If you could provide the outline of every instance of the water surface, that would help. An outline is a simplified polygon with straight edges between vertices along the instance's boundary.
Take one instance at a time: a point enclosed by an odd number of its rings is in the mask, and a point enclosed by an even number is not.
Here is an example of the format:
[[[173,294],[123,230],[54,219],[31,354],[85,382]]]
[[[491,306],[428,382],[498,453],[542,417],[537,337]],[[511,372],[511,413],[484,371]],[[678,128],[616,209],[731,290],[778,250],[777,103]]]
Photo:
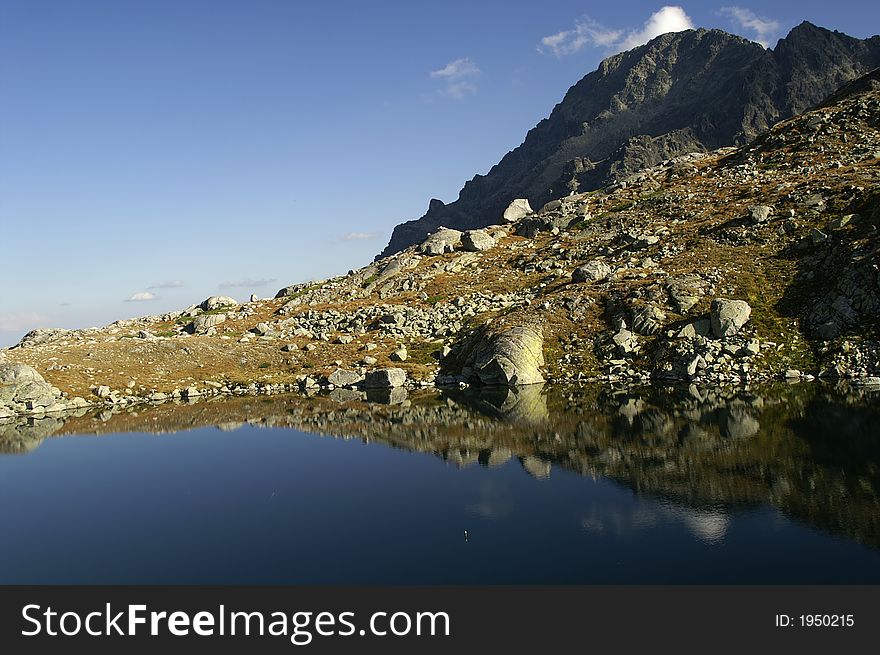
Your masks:
[[[377,583],[381,584],[526,583],[880,583],[880,503],[877,496],[880,425],[876,395],[805,386],[719,392],[690,389],[611,389],[606,387],[418,396],[388,404],[365,403],[350,393],[327,398],[247,398],[177,407],[165,405],[140,411],[0,425],[0,520],[5,527],[0,546],[0,583]]]

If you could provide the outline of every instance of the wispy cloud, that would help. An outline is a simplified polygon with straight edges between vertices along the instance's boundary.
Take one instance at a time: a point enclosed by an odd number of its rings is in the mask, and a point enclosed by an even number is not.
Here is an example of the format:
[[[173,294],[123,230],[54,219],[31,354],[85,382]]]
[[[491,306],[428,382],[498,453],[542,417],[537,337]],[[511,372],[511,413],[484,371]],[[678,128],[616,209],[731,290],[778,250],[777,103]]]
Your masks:
[[[480,68],[468,57],[464,57],[450,62],[445,67],[429,72],[429,78],[438,79],[444,81],[444,86],[439,93],[458,99],[477,91],[476,81],[481,74]]]
[[[681,6],[664,6],[648,18],[640,28],[622,29],[609,28],[587,16],[576,20],[574,28],[541,38],[538,48],[539,52],[560,57],[571,55],[587,47],[596,47],[605,48],[613,52],[618,52],[639,46],[664,33],[681,31],[694,28],[693,22]]]
[[[358,232],[352,232],[340,238],[343,241],[351,241],[372,240],[378,237],[376,233]]]
[[[545,54],[552,54],[557,57],[574,54],[586,46],[603,47],[609,47],[616,43],[623,36],[623,30],[608,29],[588,16],[577,20],[573,29],[559,32],[542,38],[537,50]]]
[[[149,289],[171,289],[184,287],[184,282],[177,280],[173,280],[175,281],[170,281],[158,283],[152,285],[147,288]]]
[[[34,312],[23,312],[25,313],[4,314],[0,314],[0,332],[17,332],[25,330],[32,329],[44,324],[49,320],[47,316]]]
[[[239,288],[255,288],[267,286],[278,281],[274,278],[264,278],[262,279],[244,279],[237,281],[230,281],[222,282],[217,286],[222,289]]]
[[[739,27],[750,31],[754,37],[754,40],[762,45],[766,48],[769,47],[771,38],[779,33],[780,25],[779,21],[765,18],[757,16],[754,12],[749,9],[736,6],[723,7],[720,11],[722,14],[727,16]]]
[[[157,299],[156,295],[148,291],[140,292],[134,294],[130,297],[125,300],[125,302],[142,302],[151,301]]]

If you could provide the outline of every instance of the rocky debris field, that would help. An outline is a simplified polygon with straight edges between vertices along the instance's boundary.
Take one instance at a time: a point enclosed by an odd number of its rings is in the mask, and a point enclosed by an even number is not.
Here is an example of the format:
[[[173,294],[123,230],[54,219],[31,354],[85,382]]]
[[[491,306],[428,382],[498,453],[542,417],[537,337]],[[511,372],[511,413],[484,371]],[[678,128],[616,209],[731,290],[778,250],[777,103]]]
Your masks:
[[[43,329],[30,332],[15,347],[0,351],[0,420],[16,415],[51,415],[86,405],[126,406],[174,399],[305,390],[412,389],[419,386],[517,385],[544,381],[661,380],[710,384],[831,377],[866,386],[880,385],[878,238],[880,208],[880,93],[869,83],[777,126],[745,147],[679,156],[600,190],[555,200],[535,211],[522,199],[514,200],[495,225],[467,232],[442,228],[404,251],[329,280],[285,287],[272,299],[213,297],[178,312],[116,322],[105,327],[80,330]]]

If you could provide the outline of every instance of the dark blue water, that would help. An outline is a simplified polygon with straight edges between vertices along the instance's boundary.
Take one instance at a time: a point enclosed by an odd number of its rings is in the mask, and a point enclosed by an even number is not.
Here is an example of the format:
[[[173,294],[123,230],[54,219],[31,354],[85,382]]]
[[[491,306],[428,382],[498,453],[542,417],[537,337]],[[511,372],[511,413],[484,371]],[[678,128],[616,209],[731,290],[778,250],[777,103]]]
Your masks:
[[[654,495],[635,493],[629,486],[601,477],[597,479],[555,467],[544,480],[529,475],[515,458],[494,469],[476,465],[460,469],[431,454],[402,451],[386,445],[316,436],[289,429],[259,429],[246,426],[230,432],[207,428],[161,436],[134,434],[50,438],[29,454],[0,456],[0,583],[378,583],[383,584],[516,583],[880,583],[880,550],[845,535],[837,535],[788,517],[768,505],[689,506]]]

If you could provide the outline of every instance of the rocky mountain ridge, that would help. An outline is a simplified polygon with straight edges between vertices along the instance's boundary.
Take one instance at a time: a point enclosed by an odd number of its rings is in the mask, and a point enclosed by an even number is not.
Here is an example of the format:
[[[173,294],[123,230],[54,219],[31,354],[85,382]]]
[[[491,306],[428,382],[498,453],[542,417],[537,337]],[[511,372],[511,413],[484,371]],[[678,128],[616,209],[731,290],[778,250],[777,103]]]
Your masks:
[[[537,207],[568,194],[593,190],[679,155],[746,143],[775,123],[812,107],[843,84],[880,65],[880,37],[861,40],[804,22],[794,29],[771,50],[720,30],[692,30],[662,35],[647,44],[604,60],[599,67],[572,87],[550,115],[528,133],[523,143],[501,159],[486,175],[477,175],[464,185],[457,200],[449,204],[433,199],[425,216],[396,226],[382,257],[419,242],[442,225],[461,230],[484,227],[493,223],[512,199],[525,198]]]

